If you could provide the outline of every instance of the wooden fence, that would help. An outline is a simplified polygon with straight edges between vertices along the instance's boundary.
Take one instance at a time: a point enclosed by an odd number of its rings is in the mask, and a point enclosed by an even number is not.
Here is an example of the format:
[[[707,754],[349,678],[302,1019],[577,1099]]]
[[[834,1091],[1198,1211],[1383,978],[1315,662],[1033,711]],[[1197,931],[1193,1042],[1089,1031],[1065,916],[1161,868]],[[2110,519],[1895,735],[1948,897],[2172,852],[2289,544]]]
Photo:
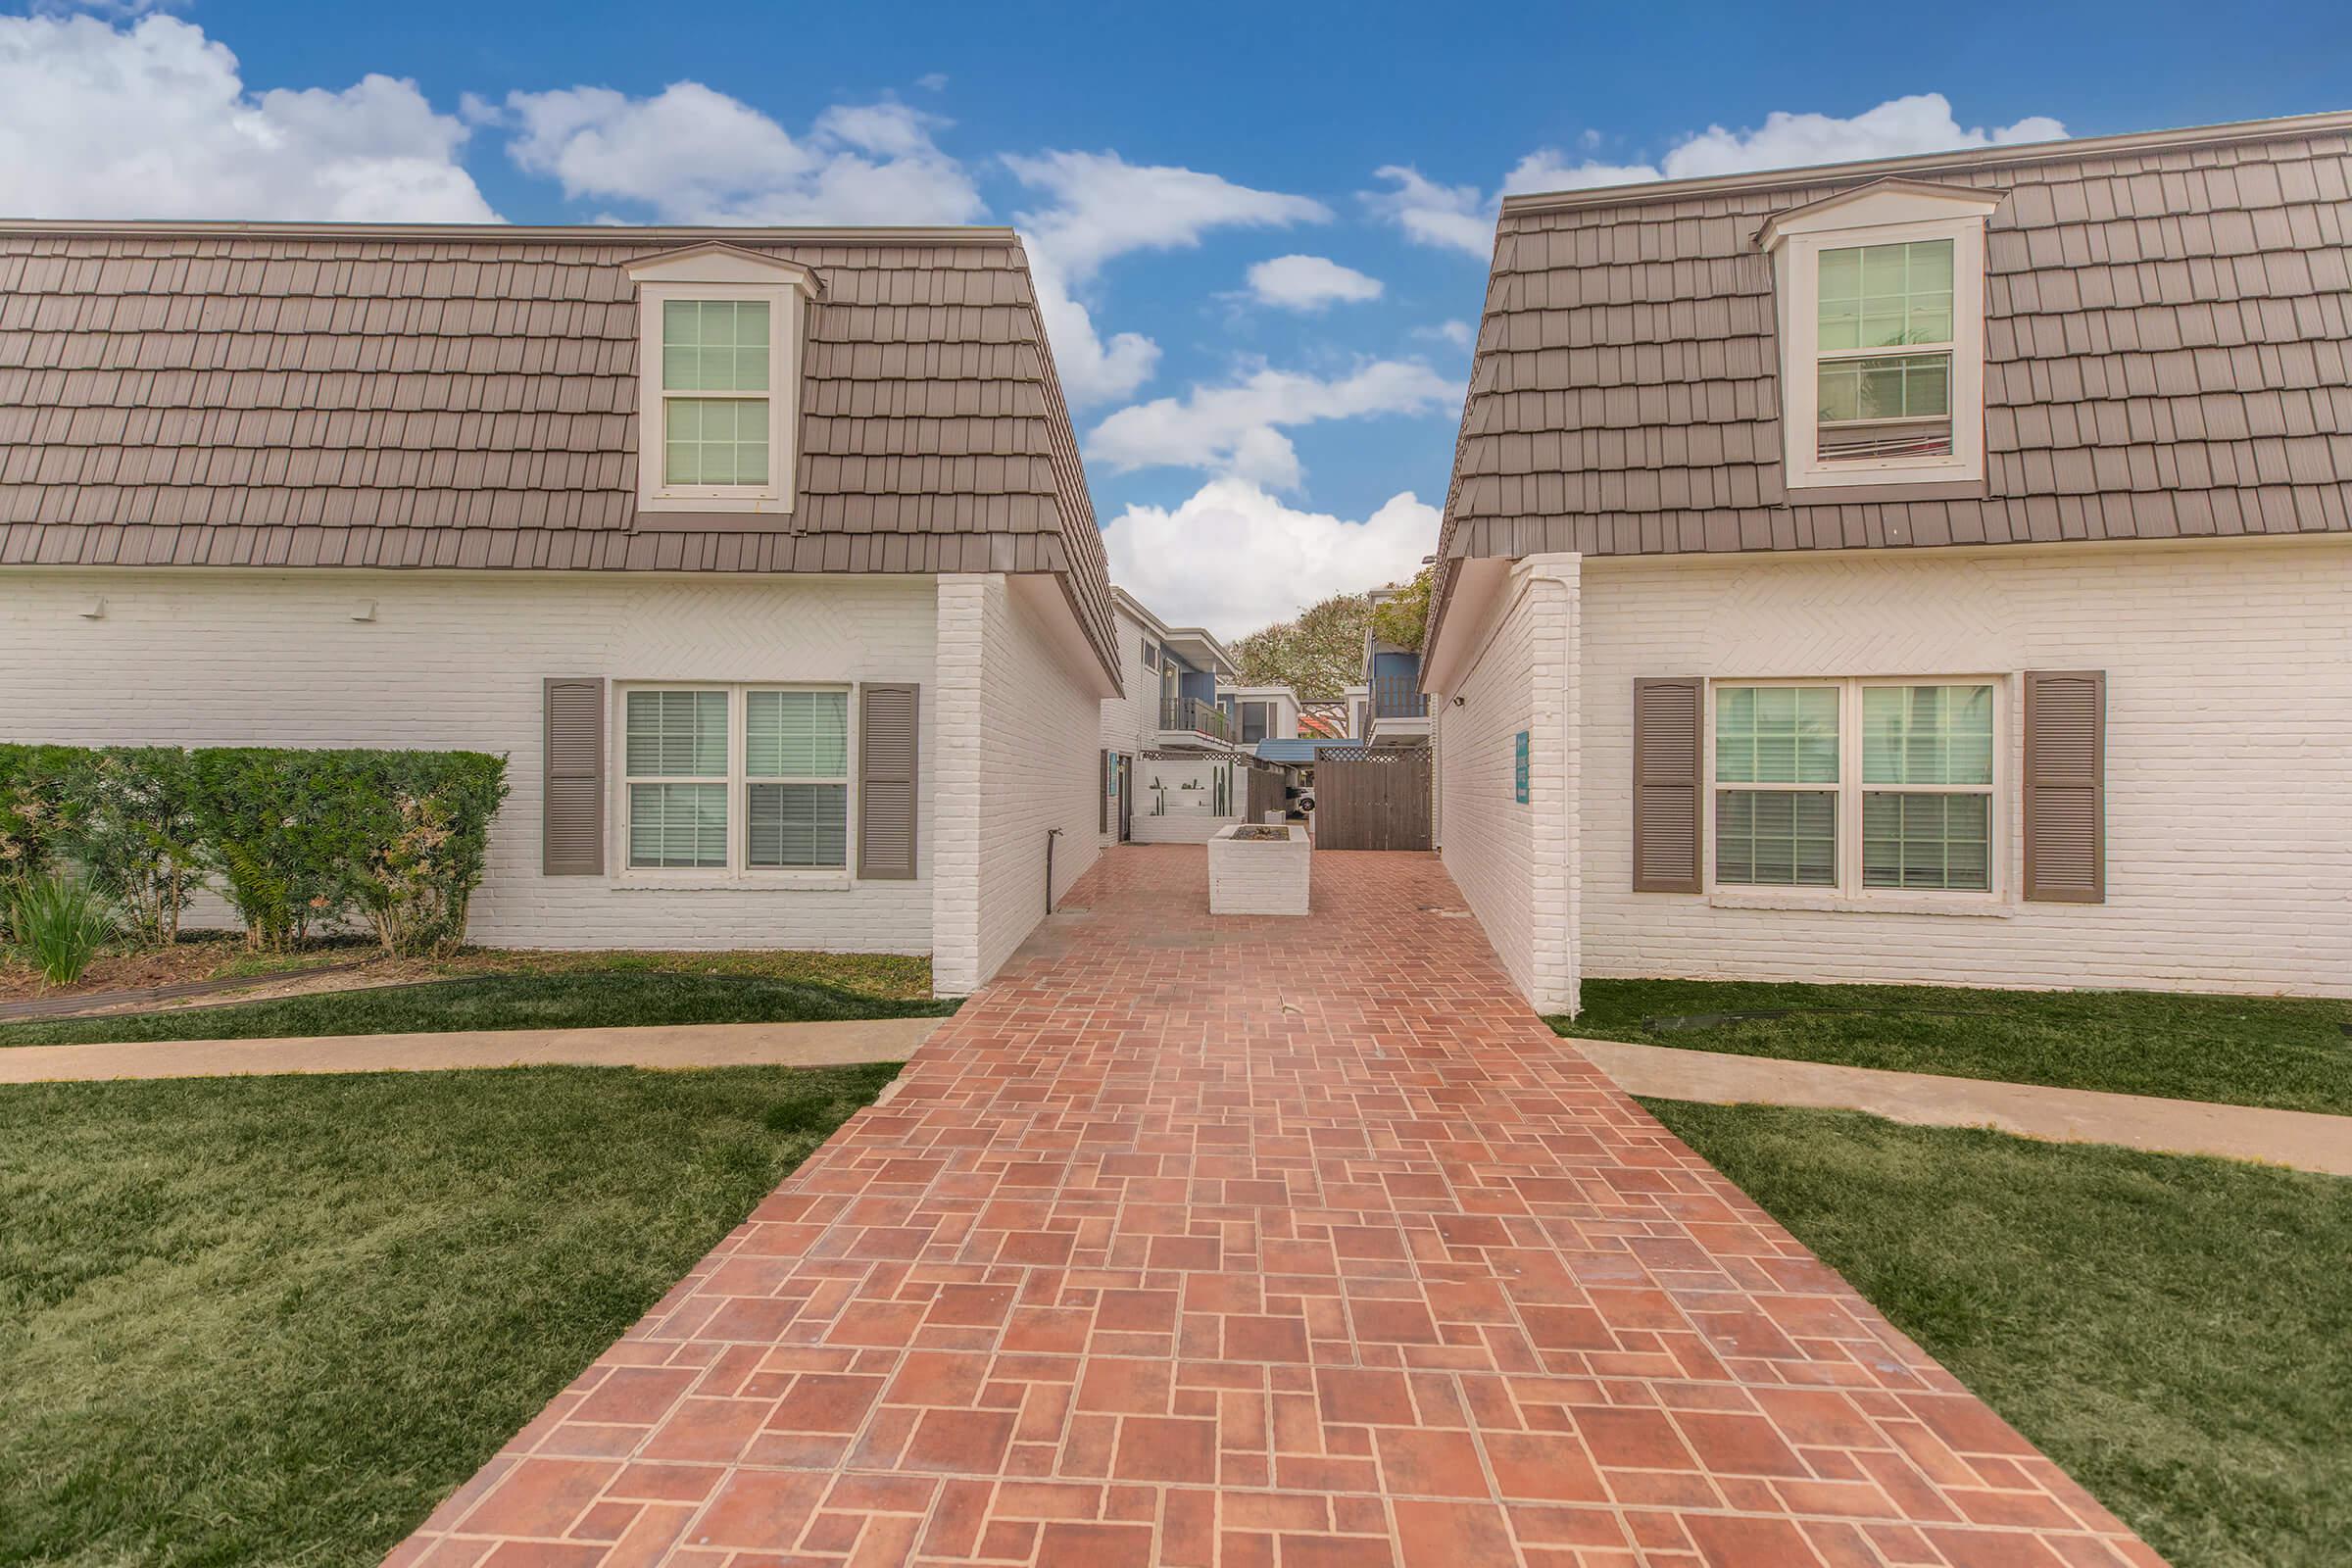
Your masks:
[[[1316,847],[1322,850],[1431,850],[1433,843],[1433,800],[1430,751],[1424,746],[1324,748],[1316,757],[1314,832]]]

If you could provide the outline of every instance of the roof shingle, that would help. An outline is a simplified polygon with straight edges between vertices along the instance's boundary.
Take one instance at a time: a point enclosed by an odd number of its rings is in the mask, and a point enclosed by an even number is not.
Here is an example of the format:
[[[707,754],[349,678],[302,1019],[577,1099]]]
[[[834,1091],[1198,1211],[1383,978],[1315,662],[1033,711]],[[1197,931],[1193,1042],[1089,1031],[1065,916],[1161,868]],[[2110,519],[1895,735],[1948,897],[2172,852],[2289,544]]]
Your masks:
[[[2352,116],[2180,132],[1505,202],[1440,544],[1442,559],[1560,551],[1593,555],[1917,546],[2347,530],[2352,472]],[[1752,242],[1764,219],[1892,172],[2008,192],[1987,229],[1987,482],[1982,498],[1788,506],[1782,476],[1772,269]]]
[[[1009,231],[360,228],[284,224],[26,224],[0,226],[0,564],[275,565],[766,571],[1052,571],[1059,574],[1098,653],[1116,670],[1106,563],[1021,245]],[[641,527],[635,512],[637,315],[627,263],[709,238],[800,262],[823,279],[807,326],[796,513],[786,519],[664,514]]]

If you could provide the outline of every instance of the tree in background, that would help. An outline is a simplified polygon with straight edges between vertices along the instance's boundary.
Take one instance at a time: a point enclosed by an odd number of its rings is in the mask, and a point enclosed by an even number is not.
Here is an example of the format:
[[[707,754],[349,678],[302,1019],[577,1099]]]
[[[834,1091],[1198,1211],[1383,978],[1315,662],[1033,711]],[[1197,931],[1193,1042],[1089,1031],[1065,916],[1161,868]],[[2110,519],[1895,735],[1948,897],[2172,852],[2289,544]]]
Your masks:
[[[1256,630],[1231,645],[1243,685],[1288,685],[1303,700],[1334,699],[1361,678],[1363,644],[1371,608],[1369,593],[1341,593],[1313,605],[1294,618]]]
[[[1424,641],[1434,567],[1425,566],[1393,597],[1378,604],[1370,612],[1370,626],[1374,635],[1395,647],[1419,652]]]

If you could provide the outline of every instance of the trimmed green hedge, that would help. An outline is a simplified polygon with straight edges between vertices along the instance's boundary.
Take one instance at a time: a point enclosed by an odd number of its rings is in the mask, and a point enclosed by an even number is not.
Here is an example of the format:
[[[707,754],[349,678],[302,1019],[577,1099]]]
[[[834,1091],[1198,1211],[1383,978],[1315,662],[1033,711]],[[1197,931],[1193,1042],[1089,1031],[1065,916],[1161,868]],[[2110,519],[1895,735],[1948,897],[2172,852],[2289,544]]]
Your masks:
[[[169,942],[189,894],[212,881],[238,912],[255,947],[274,948],[356,918],[371,925],[388,953],[443,953],[463,941],[468,901],[483,874],[490,824],[507,794],[504,758],[466,752],[51,747],[0,745],[0,876],[41,876],[62,859],[74,860],[143,937]]]

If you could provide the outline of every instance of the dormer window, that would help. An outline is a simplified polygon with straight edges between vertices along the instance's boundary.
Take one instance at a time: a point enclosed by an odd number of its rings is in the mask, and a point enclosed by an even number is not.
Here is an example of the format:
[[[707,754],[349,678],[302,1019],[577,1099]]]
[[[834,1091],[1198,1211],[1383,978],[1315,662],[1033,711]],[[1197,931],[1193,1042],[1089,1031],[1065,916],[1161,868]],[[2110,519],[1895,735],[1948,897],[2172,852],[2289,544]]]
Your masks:
[[[1816,458],[1826,462],[1884,457],[1941,457],[1952,453],[1953,239],[1937,239],[1825,249],[1818,256]]]
[[[666,491],[698,487],[766,489],[770,474],[775,313],[766,299],[670,298],[662,301],[661,360],[662,412],[662,485]]]
[[[640,292],[639,512],[789,514],[792,510],[803,306],[817,290],[813,273],[782,258],[714,243],[641,261],[628,269]]]
[[[1984,478],[1984,231],[1998,195],[1889,179],[1777,216],[1765,224],[1758,241],[1774,257],[1783,356],[1781,369],[1785,473],[1791,500],[1807,500],[1804,491],[1943,483],[1981,489]]]

